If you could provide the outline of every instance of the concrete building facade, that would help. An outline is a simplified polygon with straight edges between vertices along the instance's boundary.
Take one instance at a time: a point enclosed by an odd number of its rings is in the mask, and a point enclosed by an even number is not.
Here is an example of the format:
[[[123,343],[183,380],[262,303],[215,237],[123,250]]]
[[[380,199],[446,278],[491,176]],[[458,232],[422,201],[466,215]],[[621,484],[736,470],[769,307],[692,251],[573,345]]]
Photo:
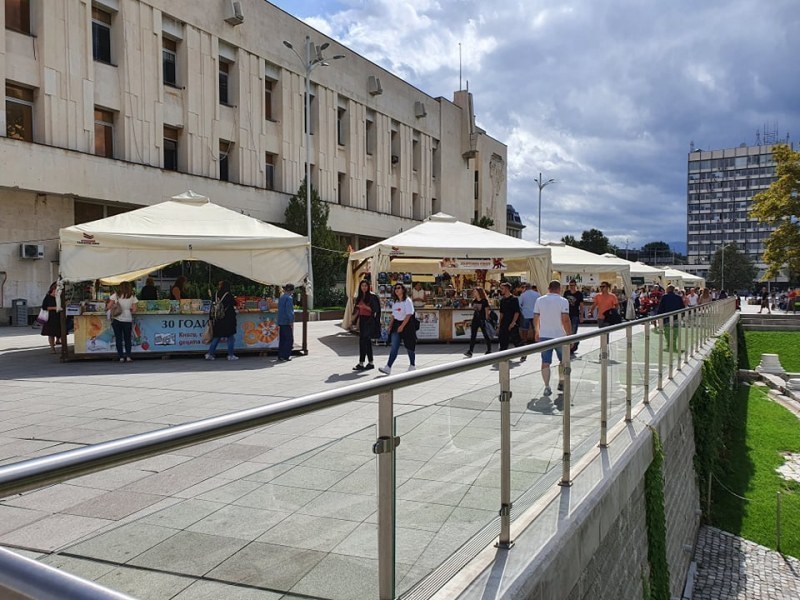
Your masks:
[[[775,179],[775,164],[772,154],[773,144],[749,146],[743,144],[738,147],[710,151],[694,150],[688,154],[687,220],[687,253],[689,265],[680,267],[707,278],[712,257],[723,244],[735,243],[758,267],[760,278],[766,268],[762,258],[764,242],[773,229],[770,225],[759,222],[748,215],[756,194],[767,189]]]
[[[506,147],[476,125],[470,92],[456,91],[452,100],[428,95],[263,0],[168,0],[0,0],[0,76],[7,94],[0,108],[0,275],[4,282],[2,309],[18,296],[36,305],[58,272],[58,229],[162,201],[189,189],[207,195],[215,202],[271,223],[281,224],[288,199],[297,191],[305,174],[305,65],[282,41],[288,41],[303,55],[307,35],[316,47],[326,44],[325,57],[345,56],[311,73],[310,113],[312,181],[322,200],[330,203],[330,226],[356,248],[390,236],[440,210],[465,221],[487,215],[498,231],[506,232]]]

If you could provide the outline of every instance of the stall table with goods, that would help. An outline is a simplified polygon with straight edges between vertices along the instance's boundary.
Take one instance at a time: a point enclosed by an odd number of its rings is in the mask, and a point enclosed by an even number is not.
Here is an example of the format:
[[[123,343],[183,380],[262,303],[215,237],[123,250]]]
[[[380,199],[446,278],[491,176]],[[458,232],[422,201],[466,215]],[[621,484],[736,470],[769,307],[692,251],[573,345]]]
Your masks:
[[[416,226],[371,246],[350,254],[347,275],[348,304],[342,326],[349,329],[354,323],[352,317],[353,301],[360,281],[366,277],[371,281],[373,290],[381,299],[384,331],[388,325],[393,288],[397,281],[404,284],[413,303],[420,326],[416,333],[419,341],[470,341],[472,316],[472,289],[482,287],[490,297],[490,305],[496,308],[499,299],[492,297],[492,291],[497,289],[501,280],[515,275],[545,287],[551,273],[550,250],[545,247],[461,222],[448,215],[437,213]]]
[[[74,317],[74,356],[108,355],[115,350],[111,321],[106,314],[108,292],[95,291],[94,284],[76,285],[80,282],[97,281],[109,286],[142,278],[152,272],[179,261],[203,261],[267,286],[285,284],[302,285],[307,279],[307,238],[214,204],[206,197],[188,192],[168,201],[96,221],[61,229],[60,287],[72,294],[61,293],[58,308],[65,307],[64,315]],[[132,351],[138,354],[199,353],[206,352],[209,344],[202,342],[212,300],[187,299],[183,300],[141,300],[133,314]],[[236,349],[257,351],[278,348],[277,297],[238,297]],[[307,352],[307,312],[304,308],[302,316],[301,352]],[[66,332],[62,327],[62,359],[67,359]]]

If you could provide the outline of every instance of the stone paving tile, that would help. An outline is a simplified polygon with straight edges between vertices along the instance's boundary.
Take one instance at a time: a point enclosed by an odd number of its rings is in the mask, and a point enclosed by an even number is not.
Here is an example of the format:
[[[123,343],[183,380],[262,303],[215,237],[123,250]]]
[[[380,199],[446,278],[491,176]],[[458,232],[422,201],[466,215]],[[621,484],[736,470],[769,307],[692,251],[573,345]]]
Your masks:
[[[0,536],[0,544],[4,544],[37,550],[45,552],[56,550],[81,538],[111,523],[107,520],[64,514],[54,514]]]
[[[50,513],[42,511],[21,508],[0,504],[0,535],[4,534],[24,526],[48,516]]]
[[[327,555],[323,552],[291,548],[258,542],[253,542],[245,547],[208,573],[208,577],[277,590],[289,590]]]
[[[216,502],[192,499],[182,501],[162,510],[150,514],[140,519],[139,522],[180,530],[184,529],[222,508],[224,504]]]
[[[329,554],[310,570],[290,591],[314,596],[317,595],[334,600],[356,600],[378,597],[377,560],[357,557]]]
[[[121,563],[125,563],[135,557],[176,534],[178,530],[142,523],[129,523],[110,530],[74,545],[68,547],[64,551],[69,554],[101,559]]]
[[[251,588],[230,585],[209,581],[199,580],[172,598],[172,600],[280,600],[285,597],[283,594]]]
[[[66,484],[58,484],[46,488],[5,499],[4,504],[17,507],[48,512],[58,512],[105,494],[102,490],[82,487]]]
[[[236,538],[186,531],[182,531],[167,539],[129,561],[131,565],[156,569],[187,575],[201,576],[221,563],[246,545],[247,541]]]
[[[70,514],[113,520],[119,520],[162,500],[163,496],[148,494],[143,494],[125,491],[111,491],[66,509],[63,511]]]
[[[193,578],[185,577],[133,568],[118,567],[97,579],[98,583],[118,592],[129,594],[140,600],[163,600],[172,597],[188,587],[194,582]]]
[[[800,597],[800,560],[789,556],[784,556],[767,548],[716,528],[704,526],[700,530],[694,558],[698,565],[693,596],[694,600],[725,600],[730,599],[753,600],[795,600]]]
[[[296,514],[288,516],[279,523],[272,527],[256,540],[260,542],[328,552],[338,545],[358,526],[358,522],[322,517],[312,517],[300,514]]]
[[[289,517],[291,513],[272,510],[257,509],[233,505],[228,505],[200,520],[188,527],[187,531],[226,536],[249,541],[254,540]]]

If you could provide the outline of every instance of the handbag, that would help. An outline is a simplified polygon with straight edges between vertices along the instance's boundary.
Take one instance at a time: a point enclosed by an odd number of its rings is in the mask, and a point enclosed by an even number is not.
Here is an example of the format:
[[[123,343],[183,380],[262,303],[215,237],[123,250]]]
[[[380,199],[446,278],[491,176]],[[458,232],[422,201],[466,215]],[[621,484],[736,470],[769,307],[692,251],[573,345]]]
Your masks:
[[[204,330],[202,338],[202,344],[208,344],[212,341],[213,337],[213,326],[211,320],[209,320]]]
[[[49,311],[43,308],[40,310],[36,320],[39,324],[43,325],[47,323],[49,319]]]
[[[110,315],[112,319],[117,317],[121,315],[123,311],[123,310],[119,302],[120,301],[115,301],[110,310]]]
[[[492,341],[496,339],[496,329],[490,320],[487,320],[484,325],[488,339]]]

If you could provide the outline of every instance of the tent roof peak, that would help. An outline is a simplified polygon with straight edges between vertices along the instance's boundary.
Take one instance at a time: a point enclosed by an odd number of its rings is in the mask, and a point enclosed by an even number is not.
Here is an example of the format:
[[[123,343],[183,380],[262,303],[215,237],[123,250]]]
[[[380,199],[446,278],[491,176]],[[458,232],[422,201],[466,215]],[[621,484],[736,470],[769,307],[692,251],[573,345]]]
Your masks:
[[[199,194],[197,194],[190,190],[178,195],[172,197],[171,200],[178,202],[200,204],[210,203],[210,199],[206,196]]]

